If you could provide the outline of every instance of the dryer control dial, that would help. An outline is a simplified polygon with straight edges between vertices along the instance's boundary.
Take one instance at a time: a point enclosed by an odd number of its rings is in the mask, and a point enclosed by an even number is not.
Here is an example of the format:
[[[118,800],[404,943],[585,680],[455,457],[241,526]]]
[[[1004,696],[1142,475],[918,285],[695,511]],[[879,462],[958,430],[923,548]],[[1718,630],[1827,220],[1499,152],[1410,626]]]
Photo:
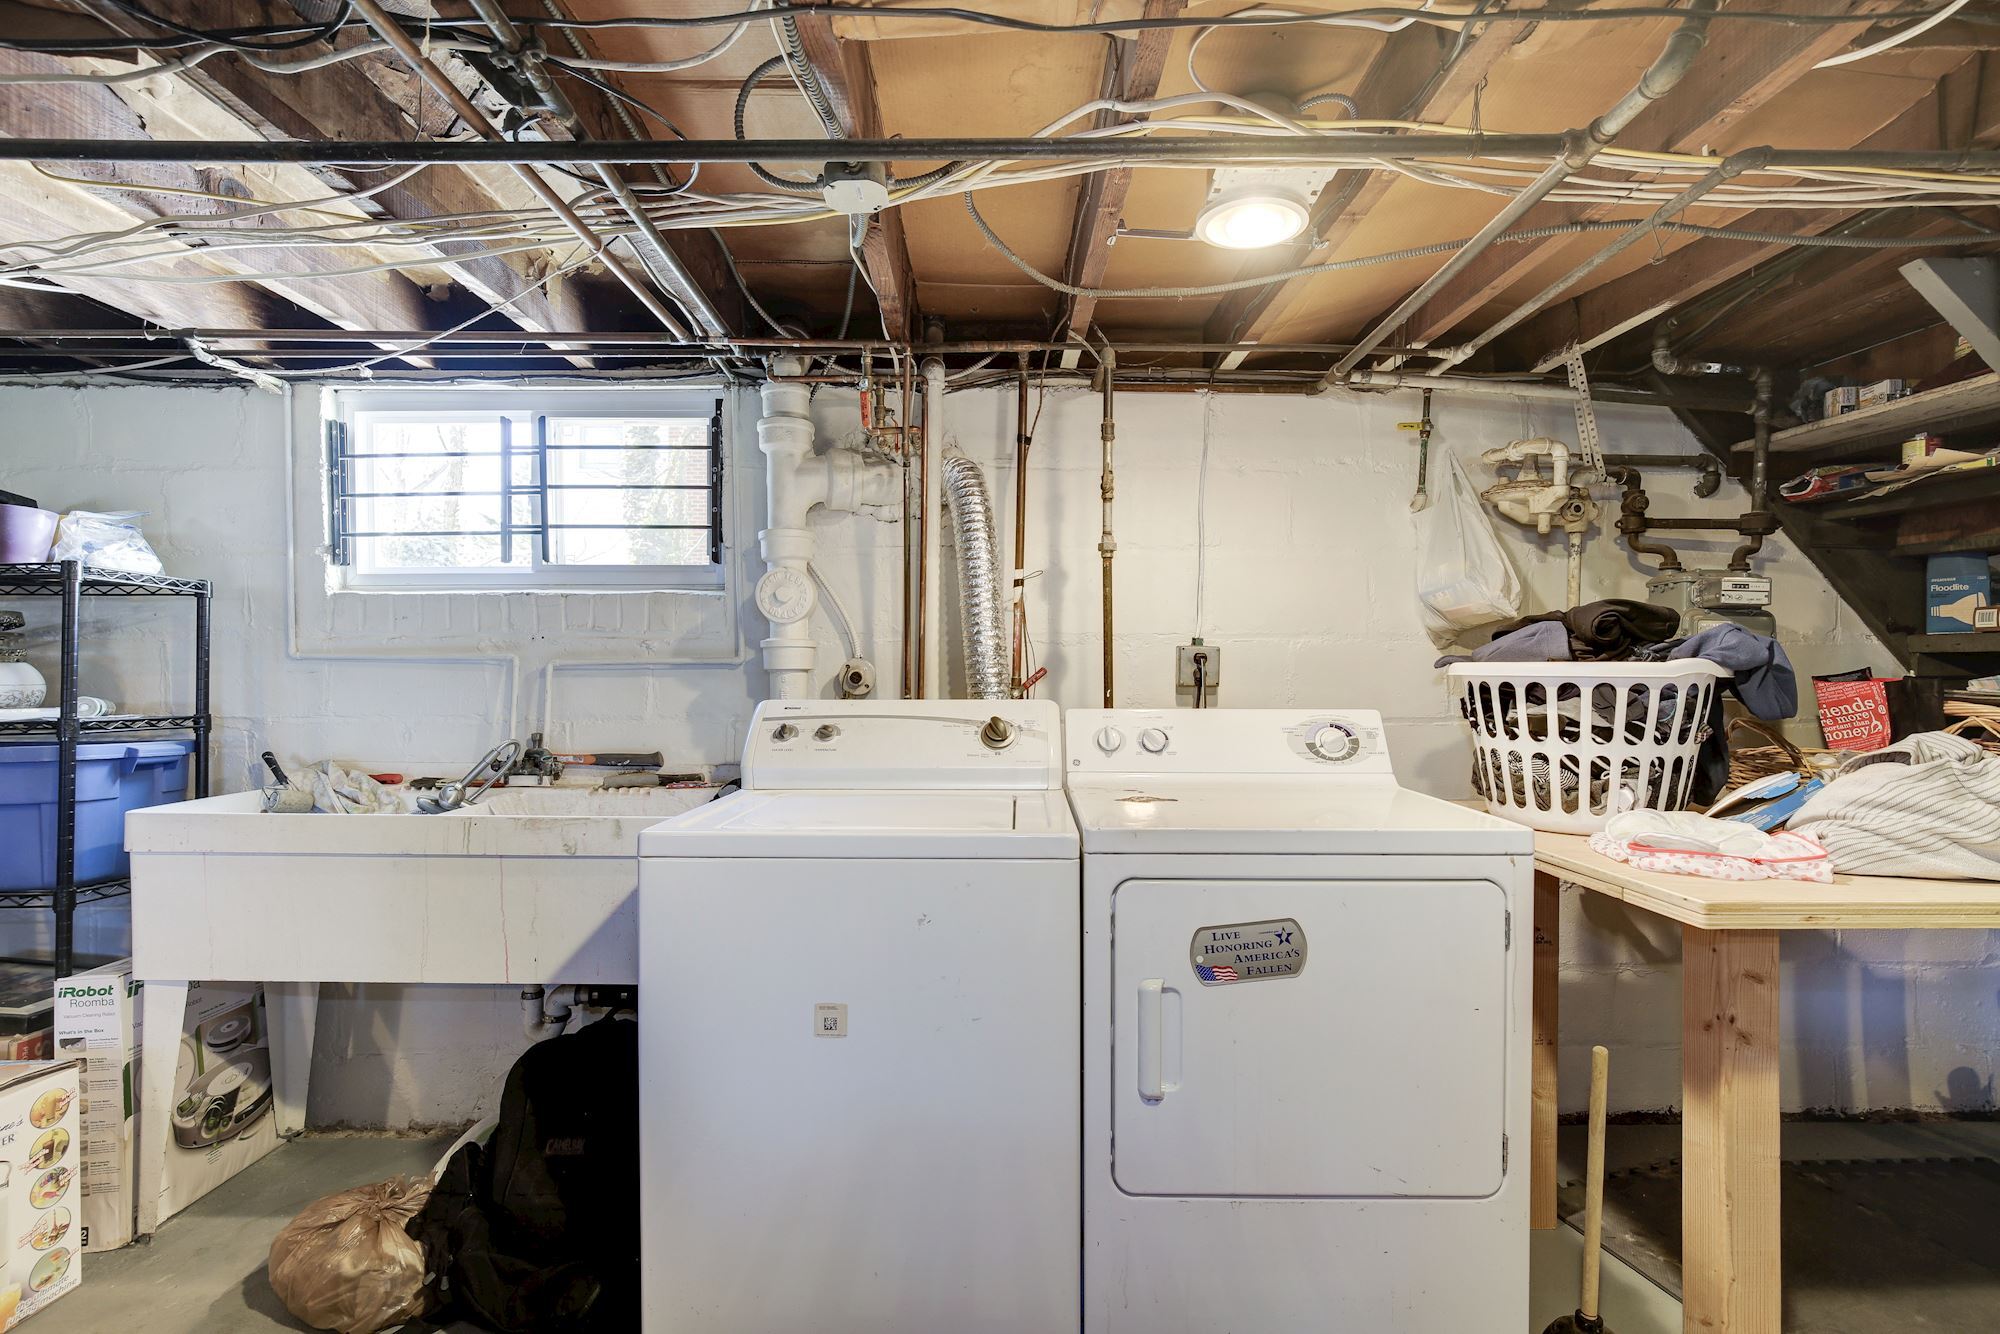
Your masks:
[[[1140,733],[1139,740],[1142,748],[1150,754],[1160,754],[1168,747],[1169,739],[1167,732],[1159,728],[1147,728]]]
[[[1103,727],[1095,734],[1094,741],[1097,747],[1105,754],[1112,754],[1118,751],[1124,743],[1124,734],[1115,727]]]
[[[1307,743],[1307,750],[1318,759],[1337,763],[1354,758],[1362,748],[1360,738],[1350,729],[1341,723],[1328,723],[1320,728]]]

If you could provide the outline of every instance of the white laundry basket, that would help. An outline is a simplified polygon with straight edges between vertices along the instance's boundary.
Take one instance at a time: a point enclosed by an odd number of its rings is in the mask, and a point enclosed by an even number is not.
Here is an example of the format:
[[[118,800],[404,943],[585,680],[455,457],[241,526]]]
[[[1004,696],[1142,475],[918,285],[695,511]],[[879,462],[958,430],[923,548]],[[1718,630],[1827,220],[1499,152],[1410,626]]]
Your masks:
[[[1452,665],[1447,671],[1461,713],[1472,731],[1476,787],[1492,813],[1543,831],[1595,833],[1618,811],[1639,807],[1673,810],[1685,807],[1695,775],[1696,754],[1707,735],[1711,702],[1728,671],[1704,659],[1658,662],[1567,663],[1469,662]]]

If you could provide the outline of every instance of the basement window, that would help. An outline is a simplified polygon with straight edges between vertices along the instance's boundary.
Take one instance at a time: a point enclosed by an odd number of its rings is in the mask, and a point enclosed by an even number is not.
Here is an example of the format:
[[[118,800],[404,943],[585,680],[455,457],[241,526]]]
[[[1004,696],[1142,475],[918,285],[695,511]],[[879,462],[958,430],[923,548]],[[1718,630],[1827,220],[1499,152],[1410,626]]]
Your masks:
[[[723,398],[713,391],[664,395],[577,395],[502,392],[477,394],[342,393],[326,426],[327,553],[342,585],[351,589],[512,590],[555,588],[712,588],[722,585]]]

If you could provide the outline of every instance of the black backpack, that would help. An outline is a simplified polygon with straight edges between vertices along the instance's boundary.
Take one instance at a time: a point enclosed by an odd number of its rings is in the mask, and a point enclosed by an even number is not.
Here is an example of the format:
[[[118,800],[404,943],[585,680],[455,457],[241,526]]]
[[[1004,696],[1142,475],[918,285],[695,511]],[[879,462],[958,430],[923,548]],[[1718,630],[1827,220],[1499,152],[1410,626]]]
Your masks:
[[[637,1023],[614,1016],[538,1044],[519,1057],[505,1082],[496,1129],[486,1147],[470,1143],[454,1154],[409,1231],[425,1247],[428,1274],[443,1307],[432,1316],[456,1315],[473,1319],[500,1334],[598,1331],[625,1334],[640,1328]]]

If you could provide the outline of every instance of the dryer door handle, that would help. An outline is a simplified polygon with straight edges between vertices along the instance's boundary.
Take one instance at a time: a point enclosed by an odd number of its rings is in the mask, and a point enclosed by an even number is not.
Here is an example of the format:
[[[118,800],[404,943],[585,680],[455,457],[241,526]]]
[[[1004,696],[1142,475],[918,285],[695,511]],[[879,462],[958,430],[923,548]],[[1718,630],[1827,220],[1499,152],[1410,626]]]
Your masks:
[[[1160,1101],[1165,1095],[1166,1089],[1163,1080],[1163,1000],[1164,978],[1149,978],[1139,982],[1137,994],[1136,1027],[1137,1033],[1136,1056],[1138,1091],[1141,1098],[1150,1102]]]

